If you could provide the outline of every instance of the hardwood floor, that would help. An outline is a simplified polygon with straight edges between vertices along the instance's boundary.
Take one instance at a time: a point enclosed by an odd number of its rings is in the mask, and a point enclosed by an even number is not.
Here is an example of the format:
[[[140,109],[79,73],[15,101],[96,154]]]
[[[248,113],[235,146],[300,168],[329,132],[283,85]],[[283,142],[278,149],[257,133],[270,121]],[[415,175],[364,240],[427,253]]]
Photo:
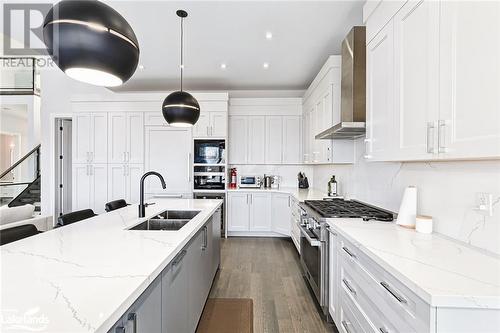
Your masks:
[[[209,296],[215,298],[252,298],[254,303],[254,333],[269,332],[309,332],[313,333],[326,332],[334,332],[332,326],[327,324],[320,316],[311,294],[301,273],[299,257],[291,239],[231,237],[222,241],[221,254],[221,266]]]

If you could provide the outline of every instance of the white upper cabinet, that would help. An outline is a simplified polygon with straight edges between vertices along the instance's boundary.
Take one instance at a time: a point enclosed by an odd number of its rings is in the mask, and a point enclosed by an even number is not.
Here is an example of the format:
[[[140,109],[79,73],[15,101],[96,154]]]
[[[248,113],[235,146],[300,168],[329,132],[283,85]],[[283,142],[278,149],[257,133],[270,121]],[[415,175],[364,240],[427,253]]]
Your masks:
[[[264,164],[266,161],[265,157],[266,137],[266,116],[249,116],[247,120],[248,124],[248,158],[247,162],[250,164]]]
[[[205,112],[201,111],[199,119],[193,128],[193,136],[200,138],[213,137],[222,138],[226,137],[227,133],[227,112],[219,111],[215,111]]]
[[[438,149],[443,158],[500,158],[500,1],[441,1],[440,16],[440,72],[441,78],[440,85],[441,99]]]
[[[73,163],[107,163],[108,156],[107,135],[107,113],[104,112],[100,113],[78,113],[73,118],[74,123],[73,128]]]
[[[423,1],[383,2],[377,7],[365,5],[365,18],[369,36],[367,48],[367,138],[366,157],[373,160],[393,160],[406,161],[417,160],[488,159],[500,157],[500,38],[500,3],[496,1]],[[394,80],[389,76],[394,72]]]
[[[388,157],[393,150],[395,136],[397,131],[394,126],[394,101],[393,97],[394,91],[393,34],[393,25],[390,21],[367,46],[366,52],[367,56],[367,114],[366,121],[367,125],[366,132],[366,153],[365,157],[369,159],[380,160]]]
[[[228,158],[231,164],[246,164],[248,159],[248,146],[247,142],[248,132],[248,117],[244,116],[230,116],[229,119],[229,154]]]
[[[266,164],[282,164],[282,145],[283,147],[282,138],[283,140],[282,117],[280,116],[270,116],[266,118],[266,135],[265,154],[265,158]]]
[[[146,180],[146,193],[159,193],[163,192],[170,193],[187,193],[191,191],[191,160],[192,138],[190,129],[171,127],[158,127],[148,126],[145,130],[145,170],[149,171],[153,170],[158,172],[164,177],[166,184],[166,190],[162,190],[160,181],[155,177],[151,177]]]
[[[108,141],[109,163],[143,163],[144,141],[144,117],[142,112],[112,112],[108,114]]]
[[[439,113],[439,1],[410,1],[403,6],[394,17],[394,37],[395,93],[395,114],[396,126],[395,137],[397,144],[398,157],[404,159],[426,159],[434,154],[432,145],[435,133],[434,129]]]
[[[284,116],[282,122],[283,120],[283,151],[282,162],[285,164],[299,164],[302,162],[301,147],[302,140],[301,121],[301,116]]]

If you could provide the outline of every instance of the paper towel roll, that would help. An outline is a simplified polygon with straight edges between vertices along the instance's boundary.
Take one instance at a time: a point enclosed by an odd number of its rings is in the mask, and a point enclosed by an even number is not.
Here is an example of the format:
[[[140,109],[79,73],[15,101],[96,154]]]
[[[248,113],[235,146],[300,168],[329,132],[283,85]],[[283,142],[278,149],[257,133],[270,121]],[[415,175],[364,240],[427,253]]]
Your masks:
[[[433,221],[432,217],[428,216],[417,216],[416,219],[416,231],[420,233],[425,233],[429,234],[432,233],[433,229]]]
[[[417,188],[414,186],[410,186],[405,189],[401,203],[398,215],[397,222],[398,225],[409,228],[415,228],[417,207]]]

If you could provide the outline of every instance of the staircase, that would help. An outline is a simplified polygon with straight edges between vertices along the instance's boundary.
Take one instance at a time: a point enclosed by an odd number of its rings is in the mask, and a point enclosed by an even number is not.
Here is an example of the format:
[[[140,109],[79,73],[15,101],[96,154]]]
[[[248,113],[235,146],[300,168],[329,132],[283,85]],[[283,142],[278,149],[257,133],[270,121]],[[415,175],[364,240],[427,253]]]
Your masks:
[[[27,204],[31,204],[35,206],[35,211],[40,213],[41,189],[40,160],[40,144],[6,170],[0,174],[0,205],[7,204],[8,208]]]

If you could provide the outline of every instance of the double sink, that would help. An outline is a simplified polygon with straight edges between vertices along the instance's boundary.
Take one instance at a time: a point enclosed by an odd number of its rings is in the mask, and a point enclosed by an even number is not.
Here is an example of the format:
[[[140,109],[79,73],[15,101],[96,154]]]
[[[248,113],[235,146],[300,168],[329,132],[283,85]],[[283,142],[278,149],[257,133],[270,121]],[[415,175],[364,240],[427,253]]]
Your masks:
[[[175,231],[179,230],[189,222],[196,216],[200,213],[200,211],[186,210],[167,210],[162,212],[154,217],[135,226],[128,229],[129,230],[154,230]]]

